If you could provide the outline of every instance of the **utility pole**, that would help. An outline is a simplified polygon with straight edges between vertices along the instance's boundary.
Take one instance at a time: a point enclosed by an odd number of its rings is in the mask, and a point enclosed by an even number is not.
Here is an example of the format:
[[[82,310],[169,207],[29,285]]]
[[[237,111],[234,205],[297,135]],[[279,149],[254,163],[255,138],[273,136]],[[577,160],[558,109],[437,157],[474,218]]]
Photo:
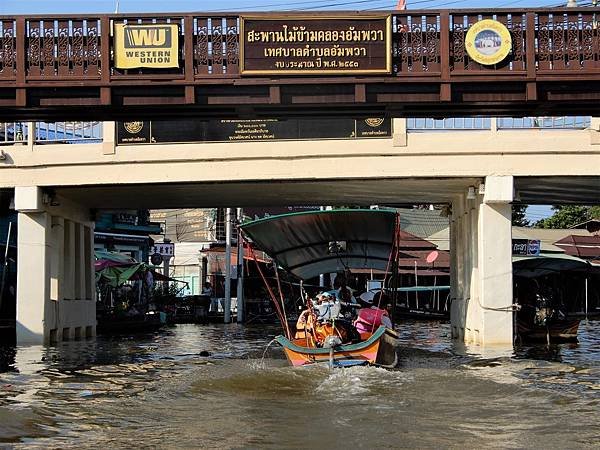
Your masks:
[[[244,277],[244,248],[240,225],[241,225],[243,218],[243,213],[242,208],[237,208],[238,235],[237,240],[237,256],[238,254],[237,263],[237,322],[241,324],[244,320],[244,293],[243,289]]]
[[[224,323],[231,323],[231,236],[232,232],[231,213],[231,208],[226,208],[225,220],[226,232],[225,262],[225,282],[224,315]]]
[[[171,256],[169,255],[164,255],[163,258],[163,274],[167,277],[169,277],[170,271],[170,260]],[[170,284],[168,280],[166,280],[164,286],[166,287],[165,292],[167,295],[169,292],[169,288]],[[170,239],[163,238],[164,243],[171,243]]]

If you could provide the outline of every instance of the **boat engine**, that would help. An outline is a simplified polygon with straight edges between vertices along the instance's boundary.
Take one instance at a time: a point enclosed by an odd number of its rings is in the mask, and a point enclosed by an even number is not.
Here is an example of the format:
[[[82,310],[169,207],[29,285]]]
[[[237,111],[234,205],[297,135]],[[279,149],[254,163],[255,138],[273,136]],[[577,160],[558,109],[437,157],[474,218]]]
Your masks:
[[[338,336],[334,335],[330,335],[325,338],[323,344],[323,348],[334,348],[342,344],[342,340]]]

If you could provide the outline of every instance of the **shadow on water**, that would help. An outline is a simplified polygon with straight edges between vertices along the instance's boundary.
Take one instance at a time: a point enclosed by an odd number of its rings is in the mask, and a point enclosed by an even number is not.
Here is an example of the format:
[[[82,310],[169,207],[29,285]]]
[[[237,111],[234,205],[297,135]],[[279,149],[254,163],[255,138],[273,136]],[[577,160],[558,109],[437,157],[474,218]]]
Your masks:
[[[279,327],[223,325],[179,325],[159,333],[131,336],[100,337],[84,341],[65,342],[49,347],[10,347],[0,350],[0,443],[42,447],[140,447],[267,448],[343,448],[349,441],[357,448],[439,447],[550,448],[585,448],[600,437],[600,323],[582,323],[579,344],[518,348],[514,351],[482,357],[475,348],[452,343],[448,323],[402,322],[400,326],[400,366],[394,370],[366,367],[330,371],[322,367],[290,368],[277,344],[266,347],[279,331]],[[570,424],[568,434],[564,430],[566,416]]]

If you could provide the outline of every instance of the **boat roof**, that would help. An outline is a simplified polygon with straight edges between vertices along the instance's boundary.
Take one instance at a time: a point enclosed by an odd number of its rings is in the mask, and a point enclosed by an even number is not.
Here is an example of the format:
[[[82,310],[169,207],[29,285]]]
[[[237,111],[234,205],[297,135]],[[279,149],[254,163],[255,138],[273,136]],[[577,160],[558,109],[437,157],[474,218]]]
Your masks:
[[[542,254],[539,256],[513,256],[513,275],[522,277],[531,278],[566,271],[588,271],[592,268],[588,261],[572,256],[564,254],[556,254],[546,255]]]
[[[349,269],[371,269],[386,270],[393,245],[397,214],[395,210],[383,209],[336,209],[325,211],[308,211],[274,216],[245,223],[241,227],[245,234],[250,237],[256,246],[265,252],[287,271],[302,279],[309,279],[324,273],[331,273]]]

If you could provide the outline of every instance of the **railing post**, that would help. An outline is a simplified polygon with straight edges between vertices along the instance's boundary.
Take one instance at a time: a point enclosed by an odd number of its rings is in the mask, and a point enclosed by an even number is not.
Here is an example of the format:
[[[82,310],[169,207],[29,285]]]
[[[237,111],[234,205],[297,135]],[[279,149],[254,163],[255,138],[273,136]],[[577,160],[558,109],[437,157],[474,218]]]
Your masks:
[[[451,101],[450,67],[450,19],[448,11],[442,11],[440,14],[440,56],[441,72],[440,101]]]
[[[393,118],[393,147],[407,147],[407,118]]]
[[[101,22],[101,37],[100,41],[101,57],[101,74],[102,86],[100,89],[100,101],[101,105],[111,105],[110,72],[110,40],[111,26],[109,16],[102,16],[100,20]]]
[[[103,122],[102,127],[102,154],[106,155],[116,154],[115,136],[115,121],[110,121],[108,122]]]
[[[16,106],[21,107],[26,106],[27,102],[27,95],[25,87],[26,85],[26,61],[25,57],[26,49],[26,36],[25,17],[18,17],[16,21],[16,80],[17,89],[16,90]]]
[[[36,140],[36,133],[37,123],[35,122],[28,122],[27,125],[27,146],[28,150],[33,151]]]
[[[184,69],[186,85],[185,88],[185,104],[191,104],[195,103],[195,92],[193,84],[194,78],[194,43],[193,38],[194,34],[193,23],[193,16],[184,16]]]
[[[526,99],[529,101],[537,101],[536,68],[535,29],[535,12],[528,12],[526,15],[526,60],[527,78],[528,80],[526,86]]]

